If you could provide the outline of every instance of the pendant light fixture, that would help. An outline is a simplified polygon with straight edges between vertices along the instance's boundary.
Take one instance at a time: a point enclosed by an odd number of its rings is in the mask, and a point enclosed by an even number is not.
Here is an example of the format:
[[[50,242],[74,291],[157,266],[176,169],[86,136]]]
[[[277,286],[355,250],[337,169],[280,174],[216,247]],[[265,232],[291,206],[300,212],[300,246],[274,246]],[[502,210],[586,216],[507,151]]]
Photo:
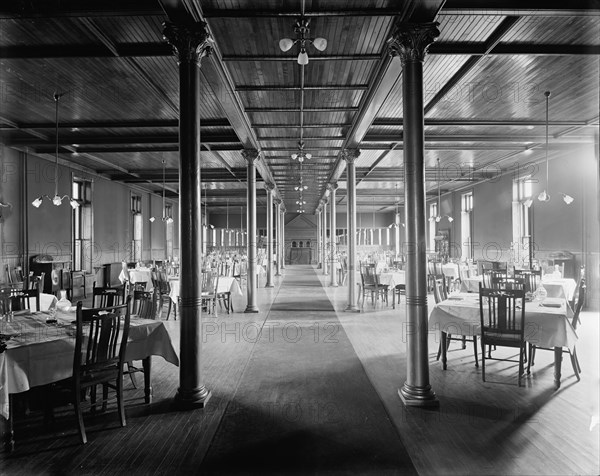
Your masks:
[[[304,143],[302,140],[298,142],[298,146],[299,152],[297,153],[292,154],[291,157],[293,160],[297,160],[301,165],[305,160],[309,160],[312,158],[312,154],[304,152]]]
[[[394,228],[394,229],[399,227],[400,226],[405,227],[404,223],[401,223],[397,222],[396,217],[398,217],[399,211],[400,198],[398,194],[398,184],[397,182],[395,186],[396,188],[396,200],[395,204],[394,221],[387,227],[391,229]]]
[[[546,186],[544,190],[538,195],[538,200],[542,202],[546,202],[550,201],[550,196],[548,192],[549,188],[549,165],[548,154],[549,132],[549,98],[552,92],[548,91],[543,92],[545,96],[546,110],[545,133],[545,151],[546,173]],[[564,193],[560,192],[559,194],[562,196],[563,200],[567,205],[571,204],[574,200],[574,198]]]
[[[45,198],[52,202],[56,206],[60,206],[65,198],[68,199],[69,203],[74,210],[80,206],[78,201],[70,197],[69,195],[59,196],[58,191],[58,163],[59,137],[59,100],[65,93],[60,94],[55,92],[53,97],[55,101],[55,172],[54,176],[55,188],[55,193],[53,199],[47,195],[43,195],[35,199],[32,204],[35,208],[39,208]]]
[[[438,224],[443,218],[447,218],[449,222],[453,222],[453,218],[449,215],[441,216],[441,201],[440,178],[440,161],[438,157],[437,162],[437,179],[438,191],[437,212],[437,216],[433,217],[433,216],[429,218],[429,222],[434,221]]]
[[[284,38],[279,41],[279,47],[283,52],[287,52],[292,48],[294,44],[298,43],[300,47],[297,59],[298,64],[303,65],[308,65],[309,59],[307,52],[307,45],[312,44],[318,51],[324,51],[327,46],[327,40],[323,38],[319,37],[313,39],[306,37],[309,35],[310,31],[309,25],[311,21],[301,16],[296,22],[294,29],[297,36],[295,40],[288,38]],[[304,1],[302,7],[304,11]]]
[[[165,176],[166,172],[165,167],[166,167],[166,163],[164,159],[162,159],[163,172],[162,177],[162,221],[168,224],[173,223],[173,217],[166,215],[166,207],[165,186]],[[148,220],[153,223],[155,221],[155,217],[153,216]]]

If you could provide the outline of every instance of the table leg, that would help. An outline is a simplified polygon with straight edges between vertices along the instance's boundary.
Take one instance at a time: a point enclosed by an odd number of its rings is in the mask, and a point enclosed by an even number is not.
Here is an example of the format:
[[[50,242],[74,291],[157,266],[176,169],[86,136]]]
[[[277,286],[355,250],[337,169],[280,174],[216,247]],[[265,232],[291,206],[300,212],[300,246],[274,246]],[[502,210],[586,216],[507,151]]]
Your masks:
[[[441,331],[441,342],[442,356],[442,360],[443,370],[447,370],[447,336],[446,332]]]
[[[562,347],[554,347],[554,381],[556,389],[559,389],[561,384],[561,373],[562,357],[563,351]]]
[[[15,446],[14,438],[13,415],[13,407],[14,409],[12,394],[9,394],[8,409],[8,418],[6,423],[7,425],[5,437],[5,447],[7,452],[12,453],[14,450],[14,444]]]
[[[152,394],[153,392],[151,384],[151,356],[147,356],[142,362],[144,371],[144,383],[145,403],[149,405],[152,401]]]

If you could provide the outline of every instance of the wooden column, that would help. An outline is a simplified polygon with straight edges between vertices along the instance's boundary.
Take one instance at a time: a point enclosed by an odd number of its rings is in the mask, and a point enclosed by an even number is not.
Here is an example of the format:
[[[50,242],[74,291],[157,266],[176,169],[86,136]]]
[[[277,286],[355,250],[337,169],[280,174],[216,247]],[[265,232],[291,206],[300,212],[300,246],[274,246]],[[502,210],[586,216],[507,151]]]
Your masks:
[[[247,242],[247,261],[248,265],[247,274],[247,306],[245,310],[246,313],[255,313],[260,312],[256,303],[257,273],[257,247],[256,224],[256,169],[255,162],[259,156],[259,152],[254,149],[246,149],[241,152],[247,163]]]
[[[440,34],[436,23],[409,24],[401,23],[396,26],[388,43],[391,56],[400,56],[403,68],[403,123],[405,190],[405,219],[407,247],[406,286],[407,317],[406,328],[407,350],[407,379],[398,394],[406,406],[438,406],[439,402],[429,382],[427,288],[425,188],[424,149],[423,67],[423,63],[428,47]]]
[[[338,287],[338,274],[336,266],[337,262],[336,224],[336,197],[337,183],[329,183],[326,188],[330,191],[329,199],[330,205],[330,279],[330,286],[334,287]]]
[[[273,226],[273,191],[275,187],[272,183],[265,183],[265,188],[267,192],[266,220],[267,224],[267,274],[265,287],[269,288],[273,286],[272,276],[273,276]]]
[[[276,205],[276,244],[275,248],[276,262],[276,276],[281,276],[280,270],[281,268],[281,208],[282,202],[279,198],[275,201]]]
[[[173,48],[178,60],[179,70],[179,142],[180,164],[179,176],[180,212],[180,295],[179,299],[180,319],[180,384],[175,399],[178,406],[185,408],[204,407],[211,395],[202,382],[201,369],[201,355],[202,331],[201,320],[202,262],[201,233],[201,181],[200,104],[200,60],[210,53],[209,35],[206,23],[202,22],[184,25],[164,22],[163,36]]]
[[[397,258],[398,259],[399,259],[401,255],[400,244],[400,237],[403,230],[402,230],[400,213],[398,212],[396,213],[395,214],[395,254]]]
[[[358,312],[361,310],[357,307],[356,284],[356,180],[355,161],[361,153],[358,149],[346,150],[342,150],[342,158],[346,161],[347,185],[347,202],[348,264],[348,303],[345,311],[352,312]]]

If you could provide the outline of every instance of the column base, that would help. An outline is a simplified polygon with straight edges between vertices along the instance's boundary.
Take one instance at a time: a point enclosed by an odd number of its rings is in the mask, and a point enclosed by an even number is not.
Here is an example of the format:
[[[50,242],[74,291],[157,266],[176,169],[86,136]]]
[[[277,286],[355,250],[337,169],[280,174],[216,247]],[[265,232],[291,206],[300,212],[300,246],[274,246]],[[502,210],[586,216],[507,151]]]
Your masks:
[[[278,277],[282,276],[282,274],[280,273],[276,273],[275,276]]]
[[[267,283],[266,285],[265,283],[265,288],[273,288],[274,286],[273,284]]]
[[[254,305],[252,306],[248,305],[244,312],[245,313],[258,313],[259,311],[258,307]]]
[[[353,305],[348,305],[344,310],[344,312],[355,312],[359,313],[360,311],[360,310],[357,306]]]
[[[185,390],[180,387],[174,399],[174,404],[176,408],[183,410],[201,408],[205,407],[211,396],[211,392],[207,390],[203,385],[202,387],[189,390]]]
[[[411,386],[405,382],[402,388],[401,387],[398,391],[399,396],[405,406],[432,407],[439,407],[439,401],[429,385],[423,387]]]
[[[338,287],[338,284],[336,283],[332,283],[328,286],[331,287]]]

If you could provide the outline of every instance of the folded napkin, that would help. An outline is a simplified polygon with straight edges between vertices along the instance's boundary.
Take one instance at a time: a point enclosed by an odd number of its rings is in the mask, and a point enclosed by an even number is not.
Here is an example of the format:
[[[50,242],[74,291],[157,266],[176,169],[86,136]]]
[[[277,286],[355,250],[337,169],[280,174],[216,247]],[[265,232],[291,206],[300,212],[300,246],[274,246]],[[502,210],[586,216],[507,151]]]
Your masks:
[[[544,307],[555,308],[559,308],[562,306],[560,305],[562,304],[553,302],[545,303],[543,302],[539,304],[541,305],[539,306]]]

